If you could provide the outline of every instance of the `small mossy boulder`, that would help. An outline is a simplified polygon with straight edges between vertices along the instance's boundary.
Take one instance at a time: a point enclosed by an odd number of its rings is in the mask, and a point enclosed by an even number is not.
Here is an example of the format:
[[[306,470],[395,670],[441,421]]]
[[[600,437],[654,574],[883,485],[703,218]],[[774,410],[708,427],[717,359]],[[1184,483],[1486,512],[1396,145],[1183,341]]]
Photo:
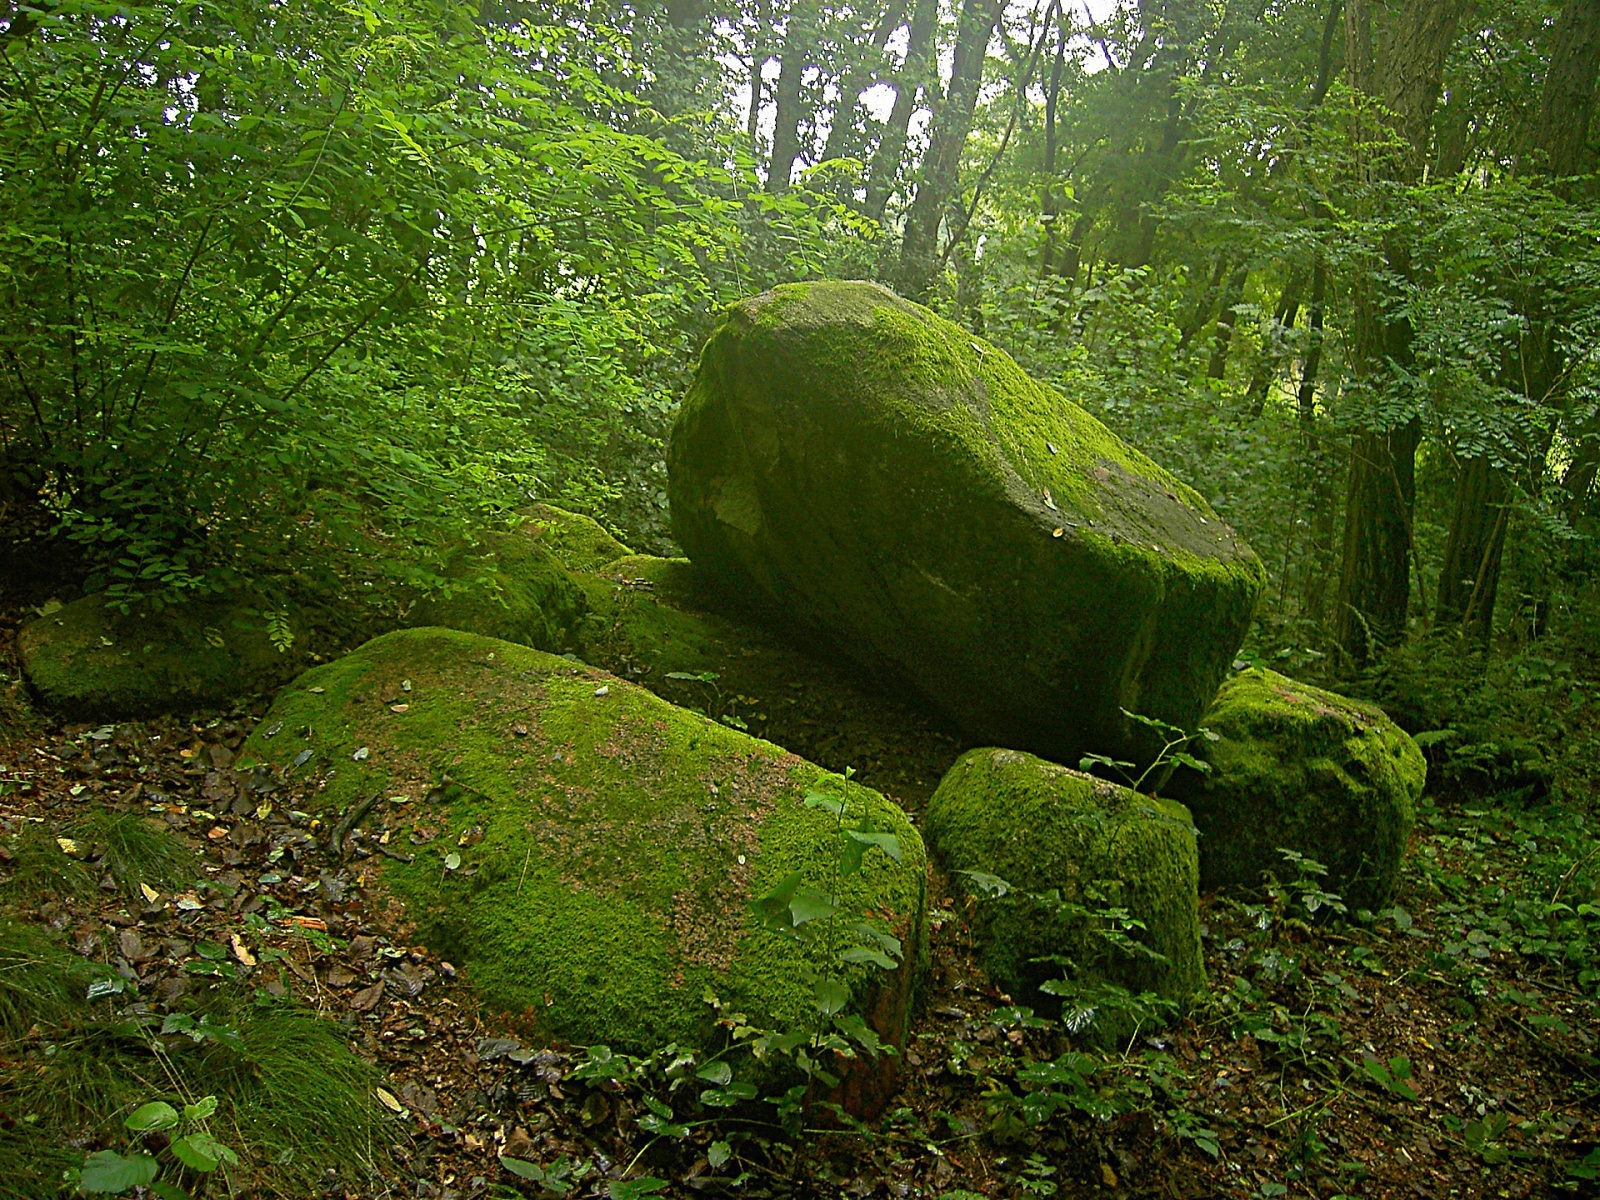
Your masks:
[[[731,306],[709,341],[670,440],[669,491],[674,532],[691,560],[728,593],[762,598],[776,618],[848,653],[869,670],[904,679],[977,739],[1028,749],[1067,763],[1090,751],[1149,761],[1159,749],[1157,737],[1123,710],[1190,728],[1215,693],[1247,629],[1265,574],[1257,557],[1199,496],[1057,391],[1030,379],[1006,354],[957,326],[875,284],[842,282],[786,285]]]
[[[28,623],[18,633],[18,654],[27,682],[47,708],[74,720],[115,720],[225,704],[241,697],[277,687],[301,669],[304,630],[291,621],[296,643],[284,650],[275,645],[268,631],[268,614],[242,602],[223,600],[185,605],[134,617],[116,612],[98,594],[73,601]]]
[[[587,607],[584,596],[546,537],[548,527],[529,519],[510,531],[484,534],[474,546],[460,550],[445,567],[446,588],[415,601],[397,624],[412,626],[441,626],[518,643],[536,649],[561,652],[571,649]]]
[[[944,778],[929,803],[924,821],[929,844],[938,861],[975,901],[974,926],[981,962],[999,987],[1038,1005],[1040,984],[1063,977],[1063,968],[1034,960],[1057,955],[1071,962],[1066,978],[1079,984],[1108,983],[1181,1003],[1204,985],[1198,918],[1198,865],[1194,827],[1185,808],[1014,750],[981,747],[963,755]],[[1121,909],[1144,926],[1130,934],[1145,950],[1120,948],[1104,935],[1110,909]],[[1041,904],[1033,896],[1057,892],[1061,905]],[[1118,1033],[1114,1013],[1101,1032]],[[1008,889],[999,896],[998,878]]]
[[[1320,886],[1340,894],[1349,908],[1379,909],[1391,897],[1426,776],[1426,761],[1419,747],[1378,707],[1297,682],[1268,670],[1254,667],[1227,681],[1201,723],[1217,740],[1195,739],[1190,750],[1210,765],[1209,776],[1186,767],[1176,770],[1166,789],[1188,804],[1200,833],[1201,879],[1203,888],[1258,887],[1267,871],[1281,878],[1295,870],[1281,851],[1287,849],[1315,860],[1329,869]]]
[[[591,571],[631,554],[631,550],[611,534],[593,518],[544,503],[538,503],[525,510],[521,529],[526,535],[534,538],[564,566],[573,571]]]
[[[502,641],[436,628],[395,631],[302,676],[283,691],[240,755],[274,764],[315,790],[309,802],[318,811],[340,810],[378,792],[411,827],[415,859],[379,863],[382,885],[403,903],[419,937],[466,970],[485,1001],[559,1038],[644,1053],[670,1043],[712,1051],[720,1035],[707,992],[763,1029],[805,1029],[818,1013],[807,970],[827,972],[847,985],[851,1005],[888,1044],[904,1045],[917,978],[926,965],[926,864],[921,840],[902,812],[882,796],[773,746],[680,708],[599,669]],[[849,944],[848,925],[865,920],[901,941],[904,953],[893,970],[847,964],[780,936],[754,920],[750,905],[796,873],[809,887],[826,889],[848,845],[832,815],[805,802],[810,791],[844,798],[850,818],[898,838],[899,863],[875,849],[842,881],[839,952]],[[894,1059],[886,1054],[850,1070],[842,1100],[856,1112],[872,1111],[889,1095]]]

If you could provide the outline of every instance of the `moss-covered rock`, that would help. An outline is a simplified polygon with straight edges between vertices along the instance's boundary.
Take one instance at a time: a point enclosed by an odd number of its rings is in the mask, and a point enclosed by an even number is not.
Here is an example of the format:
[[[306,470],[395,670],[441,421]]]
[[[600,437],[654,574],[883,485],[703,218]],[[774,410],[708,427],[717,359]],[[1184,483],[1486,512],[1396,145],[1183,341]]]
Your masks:
[[[1037,985],[1062,976],[1062,968],[1032,961],[1048,954],[1071,959],[1075,981],[1106,982],[1180,1002],[1204,985],[1198,922],[1196,837],[1188,812],[1176,802],[1153,798],[1019,751],[980,747],[961,756],[929,801],[925,824],[930,848],[955,881],[977,897],[973,923],[983,964],[998,985],[1037,1004]],[[1118,907],[1145,925],[1132,936],[1159,957],[1118,949],[1099,932],[1107,923],[1093,914]],[[965,872],[1000,877],[1013,891],[999,898],[988,896]],[[1068,909],[1043,906],[1018,893],[1044,893],[1056,891]]]
[[[1212,767],[1209,775],[1180,767],[1166,787],[1188,805],[1201,835],[1201,883],[1206,888],[1260,885],[1263,873],[1292,871],[1280,851],[1287,848],[1324,864],[1329,870],[1323,886],[1342,895],[1349,908],[1380,908],[1391,896],[1426,775],[1426,759],[1413,741],[1376,706],[1299,683],[1267,670],[1255,667],[1226,682],[1202,723],[1218,740],[1197,739],[1190,749]]]
[[[447,566],[448,590],[424,597],[409,606],[397,624],[405,626],[440,626],[518,643],[537,649],[561,652],[571,649],[586,611],[585,597],[555,552],[546,534],[550,528],[529,519],[510,531],[485,534],[477,544],[458,553]]]
[[[633,552],[592,518],[544,503],[539,503],[529,507],[523,514],[526,518],[521,527],[569,570],[591,571],[629,555]]]
[[[862,780],[913,807],[925,800],[963,747],[926,709],[872,687],[851,664],[797,650],[791,643],[744,619],[711,610],[719,599],[708,592],[687,560],[640,556],[623,557],[592,572],[574,573],[589,606],[575,650],[586,661],[640,683],[662,697],[764,737],[832,770],[855,769]]]
[[[130,618],[111,609],[100,595],[76,600],[25,625],[18,634],[18,653],[27,681],[46,706],[64,716],[84,720],[107,720],[218,705],[278,686],[302,667],[303,629],[290,622],[297,641],[287,651],[277,648],[269,635],[267,614],[237,600],[199,603]]]
[[[1028,378],[1007,355],[930,312],[870,283],[817,283],[781,287],[731,307],[702,353],[699,370],[673,431],[668,458],[673,529],[691,559],[726,590],[763,596],[780,619],[837,644],[869,669],[900,675],[977,738],[1027,748],[1069,763],[1086,751],[1147,758],[1157,747],[1148,728],[1128,721],[1124,709],[1190,727],[1212,697],[1247,628],[1264,576],[1258,559],[1201,498],[1059,393]]]
[[[316,808],[337,809],[374,793],[409,798],[414,843],[425,842],[412,863],[381,862],[382,883],[402,900],[419,936],[466,970],[486,1001],[562,1038],[638,1051],[674,1043],[708,1048],[717,1038],[707,990],[764,1027],[799,1028],[815,1016],[800,947],[754,924],[747,905],[794,871],[825,887],[842,848],[833,818],[803,802],[809,789],[847,797],[851,812],[898,836],[904,859],[899,867],[875,851],[840,890],[851,920],[867,916],[902,940],[906,955],[894,972],[852,966],[845,976],[856,1007],[891,1044],[904,1043],[917,973],[925,963],[925,860],[920,838],[901,812],[881,796],[766,743],[684,710],[596,668],[503,642],[441,629],[412,629],[386,635],[290,684],[242,751],[317,784]],[[893,1060],[885,1056],[852,1073],[851,1103],[864,1110],[883,1098]]]

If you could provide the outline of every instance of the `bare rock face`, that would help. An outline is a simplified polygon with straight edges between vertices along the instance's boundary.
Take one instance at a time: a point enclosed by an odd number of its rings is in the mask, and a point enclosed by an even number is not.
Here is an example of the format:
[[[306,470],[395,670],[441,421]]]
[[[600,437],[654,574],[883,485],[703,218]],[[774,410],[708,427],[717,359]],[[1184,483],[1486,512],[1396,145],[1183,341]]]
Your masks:
[[[916,690],[978,740],[1025,749],[1071,764],[1088,751],[1147,761],[1159,748],[1148,728],[1127,719],[1124,709],[1190,728],[1214,695],[1246,631],[1265,576],[1257,557],[1201,498],[1058,392],[1027,377],[1005,353],[873,283],[815,283],[783,286],[733,306],[708,343],[668,449],[674,532],[695,565],[727,592],[759,599],[778,620]]]

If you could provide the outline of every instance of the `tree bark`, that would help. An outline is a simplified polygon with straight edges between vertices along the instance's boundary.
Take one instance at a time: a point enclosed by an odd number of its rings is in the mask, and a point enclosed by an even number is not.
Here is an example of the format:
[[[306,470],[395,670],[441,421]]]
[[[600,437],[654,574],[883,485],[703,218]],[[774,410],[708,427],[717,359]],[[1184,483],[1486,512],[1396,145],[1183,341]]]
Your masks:
[[[787,189],[800,148],[799,128],[803,117],[801,94],[804,72],[814,50],[812,35],[813,28],[811,0],[794,0],[787,17],[778,79],[775,88],[775,112],[773,142],[766,188],[769,193],[777,194]]]
[[[1438,627],[1458,625],[1464,634],[1484,642],[1490,637],[1514,485],[1502,469],[1485,456],[1462,459],[1432,619]],[[1556,22],[1551,60],[1539,114],[1527,132],[1517,164],[1527,173],[1547,172],[1560,188],[1563,180],[1592,169],[1588,138],[1600,73],[1600,0],[1568,0]],[[1535,294],[1526,306],[1527,327],[1518,353],[1501,368],[1500,381],[1536,405],[1550,404],[1564,371],[1556,345],[1559,299]]]
[[[973,124],[990,37],[1004,11],[1006,0],[964,0],[958,27],[949,86],[934,114],[929,143],[916,196],[908,211],[895,278],[897,290],[909,299],[924,300],[931,289],[936,269],[939,230],[947,204],[957,188],[961,155]]]
[[[1343,545],[1334,638],[1354,663],[1366,663],[1376,651],[1403,638],[1409,606],[1413,528],[1415,452],[1420,440],[1420,420],[1414,417],[1398,427],[1370,427],[1352,438]],[[1411,182],[1420,176],[1434,107],[1442,87],[1443,67],[1464,3],[1460,0],[1419,0],[1402,7],[1374,53],[1369,0],[1346,0],[1346,67],[1353,90],[1382,102],[1394,119],[1402,147],[1396,161],[1367,163],[1367,178]],[[1406,318],[1390,316],[1375,273],[1363,272],[1353,281],[1348,392],[1369,406],[1388,384],[1390,363],[1403,369],[1412,362],[1412,330]],[[1390,235],[1381,249],[1390,276],[1410,278],[1410,249]]]
[[[840,94],[819,162],[845,157],[858,134],[855,117],[861,95],[875,82],[881,72],[883,50],[891,34],[905,23],[906,0],[889,0],[875,25],[868,45],[852,63],[840,82]]]
[[[933,50],[938,21],[938,0],[916,0],[909,25],[906,59],[895,87],[896,99],[872,159],[864,208],[868,216],[877,221],[882,221],[902,166],[910,121],[916,106],[919,89],[931,86],[935,70]]]

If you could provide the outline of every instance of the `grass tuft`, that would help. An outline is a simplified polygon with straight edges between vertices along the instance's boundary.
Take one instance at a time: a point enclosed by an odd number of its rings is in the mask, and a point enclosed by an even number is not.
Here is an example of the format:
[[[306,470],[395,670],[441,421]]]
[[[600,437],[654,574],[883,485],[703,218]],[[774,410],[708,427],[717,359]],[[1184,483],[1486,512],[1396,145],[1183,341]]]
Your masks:
[[[229,1192],[287,1196],[313,1194],[331,1171],[346,1178],[370,1173],[391,1125],[375,1102],[377,1071],[349,1050],[339,1025],[296,1005],[234,990],[215,993],[196,1003],[188,1013],[208,1035],[160,1034],[162,1021],[126,994],[89,1001],[87,983],[107,970],[82,960],[47,931],[0,918],[0,1083],[0,1200],[47,1200],[62,1194],[62,1171],[81,1165],[87,1152],[105,1147],[127,1152],[134,1144],[122,1121],[138,1105],[160,1098],[177,1106],[214,1095],[219,1103],[209,1129],[242,1160],[228,1172]],[[163,1177],[180,1178],[175,1164],[168,1163]]]

